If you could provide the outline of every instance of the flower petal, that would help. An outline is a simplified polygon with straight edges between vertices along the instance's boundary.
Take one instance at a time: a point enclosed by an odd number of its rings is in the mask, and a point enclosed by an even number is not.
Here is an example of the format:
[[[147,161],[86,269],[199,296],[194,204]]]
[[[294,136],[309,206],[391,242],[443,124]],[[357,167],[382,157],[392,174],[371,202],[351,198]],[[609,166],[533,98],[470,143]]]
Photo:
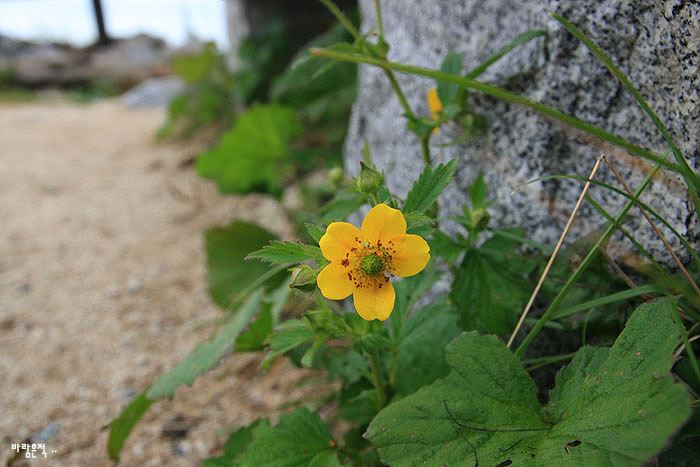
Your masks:
[[[395,299],[395,292],[391,282],[384,282],[381,288],[377,287],[370,287],[356,288],[353,293],[353,298],[355,307],[358,313],[363,319],[368,320],[378,319],[382,321],[386,320],[393,310]]]
[[[410,234],[398,236],[392,239],[396,253],[393,254],[392,264],[393,268],[393,273],[401,277],[406,277],[414,275],[423,270],[430,258],[429,252],[430,248],[427,242],[421,236]]]
[[[325,258],[333,262],[339,262],[344,259],[352,247],[357,247],[356,238],[362,241],[363,237],[362,233],[358,228],[351,224],[346,222],[333,222],[328,227],[325,233],[319,241],[319,245]]]
[[[365,239],[371,243],[375,243],[379,240],[385,241],[399,235],[405,234],[407,225],[402,213],[398,210],[390,207],[385,204],[378,204],[370,210],[364,219],[362,225],[362,232],[365,236]]]
[[[338,264],[332,263],[323,268],[317,278],[317,284],[324,297],[334,300],[340,300],[349,296],[353,290],[353,284],[348,277],[346,268]]]

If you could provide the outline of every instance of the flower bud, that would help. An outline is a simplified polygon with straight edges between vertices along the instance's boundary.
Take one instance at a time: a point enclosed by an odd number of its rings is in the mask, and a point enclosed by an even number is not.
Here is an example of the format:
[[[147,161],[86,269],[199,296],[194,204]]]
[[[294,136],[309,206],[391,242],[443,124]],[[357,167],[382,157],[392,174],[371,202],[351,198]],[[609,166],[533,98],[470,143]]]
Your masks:
[[[360,174],[357,179],[357,187],[360,192],[365,193],[375,193],[384,183],[384,175],[376,170],[376,168],[367,166],[364,162],[360,162],[361,166]]]
[[[485,209],[481,208],[475,210],[471,212],[472,220],[472,227],[478,230],[482,230],[486,228],[489,222],[491,217]]]
[[[292,274],[289,286],[291,288],[300,290],[306,292],[311,292],[316,288],[317,272],[313,270],[310,266],[303,264],[292,269]]]
[[[328,171],[328,179],[335,187],[339,187],[342,183],[344,176],[344,172],[342,168],[338,166],[335,166]]]

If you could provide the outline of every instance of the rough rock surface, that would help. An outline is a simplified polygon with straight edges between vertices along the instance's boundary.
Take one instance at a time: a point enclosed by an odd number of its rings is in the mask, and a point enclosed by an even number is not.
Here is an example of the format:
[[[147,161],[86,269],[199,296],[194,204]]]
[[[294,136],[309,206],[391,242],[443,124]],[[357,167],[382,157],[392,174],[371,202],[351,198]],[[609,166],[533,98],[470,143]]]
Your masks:
[[[632,0],[616,1],[499,0],[454,2],[446,0],[422,1],[382,1],[385,36],[390,45],[389,60],[437,69],[448,51],[460,53],[466,65],[463,72],[472,69],[520,33],[534,29],[547,29],[548,34],[512,51],[478,78],[575,116],[661,155],[666,149],[663,137],[629,94],[588,49],[547,14],[558,13],[577,25],[614,60],[660,117],[693,168],[700,162],[700,105],[699,86],[700,6],[697,2]],[[566,173],[587,176],[601,151],[609,156],[628,184],[635,188],[652,164],[530,111],[474,92],[471,98],[473,109],[488,120],[486,132],[454,147],[440,146],[460,136],[457,127],[446,126],[432,140],[433,164],[458,158],[457,179],[441,197],[442,216],[457,215],[467,200],[467,186],[482,169],[496,203],[491,210],[500,226],[524,226],[533,239],[551,244],[555,243],[582,188],[580,183],[563,179],[533,184],[512,195],[512,189],[541,175]],[[418,140],[406,130],[401,108],[381,70],[363,65],[360,70],[359,95],[352,114],[350,131],[346,143],[346,166],[351,175],[357,175],[364,138],[370,142],[374,163],[387,171],[388,184],[396,194],[404,197],[423,167]],[[642,197],[697,246],[699,237],[697,221],[688,215],[686,189],[680,177],[668,173],[658,178]],[[426,92],[436,83],[421,77],[401,74],[396,75],[415,112],[427,116]],[[661,259],[669,257],[646,223],[631,221],[630,230]],[[574,225],[573,238],[590,232],[605,221],[587,205]],[[625,199],[596,186],[589,193],[615,215]],[[369,33],[376,25],[373,1],[361,0],[362,30]],[[608,168],[603,166],[596,177],[619,187]],[[631,247],[620,242],[618,251]]]

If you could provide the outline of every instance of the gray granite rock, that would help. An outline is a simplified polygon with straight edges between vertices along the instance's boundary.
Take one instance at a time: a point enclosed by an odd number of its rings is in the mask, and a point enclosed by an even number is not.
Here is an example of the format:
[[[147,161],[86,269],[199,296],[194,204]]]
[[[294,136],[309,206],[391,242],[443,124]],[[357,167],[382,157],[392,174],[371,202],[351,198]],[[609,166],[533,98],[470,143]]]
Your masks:
[[[389,58],[393,61],[436,68],[450,50],[463,56],[466,71],[475,67],[521,32],[533,29],[547,29],[549,36],[536,39],[506,55],[479,78],[575,116],[661,155],[666,149],[663,138],[631,96],[586,47],[547,14],[557,12],[578,26],[614,60],[660,117],[694,169],[700,161],[700,98],[699,93],[700,3],[681,1],[623,0],[619,1],[525,0],[452,1],[448,0],[390,0],[382,2],[385,36],[391,47]],[[526,109],[473,92],[470,98],[474,110],[485,117],[488,125],[484,133],[454,147],[440,146],[459,136],[459,129],[447,125],[432,140],[433,164],[458,158],[457,178],[440,199],[441,216],[457,215],[467,200],[467,186],[482,170],[489,185],[489,195],[497,201],[491,210],[499,226],[523,226],[534,240],[554,245],[583,186],[575,181],[554,180],[533,184],[511,195],[513,188],[544,174],[588,175],[601,151],[608,155],[629,185],[635,188],[652,164]],[[362,65],[359,80],[360,88],[345,146],[346,168],[352,176],[358,173],[364,139],[369,140],[375,165],[386,170],[390,189],[403,198],[423,167],[418,140],[406,129],[401,107],[381,70]],[[642,197],[698,247],[700,236],[697,220],[689,215],[684,183],[678,175],[668,173],[658,178]],[[426,93],[436,83],[424,78],[398,73],[398,79],[414,111],[427,117]],[[646,223],[634,219],[628,227],[659,259],[669,257]],[[572,239],[592,232],[605,222],[591,207],[584,207],[570,235]],[[614,215],[625,199],[595,186],[589,193]],[[373,0],[360,0],[363,33],[372,30],[376,24]],[[602,166],[597,178],[619,187],[608,169]],[[620,240],[615,248],[621,255],[632,247]],[[674,247],[681,252],[680,243],[665,232]]]

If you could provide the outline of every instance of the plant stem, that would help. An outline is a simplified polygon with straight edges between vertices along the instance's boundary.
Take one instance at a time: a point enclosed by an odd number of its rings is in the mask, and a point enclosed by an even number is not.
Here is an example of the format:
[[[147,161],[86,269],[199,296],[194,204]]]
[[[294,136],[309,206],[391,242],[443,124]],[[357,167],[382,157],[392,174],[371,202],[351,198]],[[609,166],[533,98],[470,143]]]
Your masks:
[[[378,411],[385,407],[387,402],[386,397],[386,393],[383,374],[382,376],[378,353],[375,349],[369,356],[369,361],[371,369],[373,382],[377,395]]]
[[[361,63],[375,65],[385,69],[390,69],[426,77],[474,89],[501,100],[525,106],[537,112],[562,122],[624,149],[631,153],[650,160],[663,167],[683,175],[684,171],[676,164],[628,141],[616,135],[607,132],[595,126],[555,109],[502,89],[488,84],[435,70],[392,62],[360,54],[348,53],[324,49],[313,48],[309,51],[312,55],[325,57],[355,63]]]
[[[413,112],[392,71],[388,68],[382,67],[382,68],[399,100],[403,108],[405,113],[410,117],[415,118],[415,114]]]
[[[378,36],[381,42],[382,40],[383,42],[383,24],[382,17],[381,13],[380,0],[374,0],[376,16],[377,25],[378,29]]]
[[[430,150],[429,146],[430,134],[420,138],[421,149],[424,162],[426,166],[432,166]]]
[[[320,0],[333,14],[336,18],[343,26],[353,37],[356,41],[357,40],[361,39],[360,33],[354,26],[352,23],[340,10],[331,0]]]

